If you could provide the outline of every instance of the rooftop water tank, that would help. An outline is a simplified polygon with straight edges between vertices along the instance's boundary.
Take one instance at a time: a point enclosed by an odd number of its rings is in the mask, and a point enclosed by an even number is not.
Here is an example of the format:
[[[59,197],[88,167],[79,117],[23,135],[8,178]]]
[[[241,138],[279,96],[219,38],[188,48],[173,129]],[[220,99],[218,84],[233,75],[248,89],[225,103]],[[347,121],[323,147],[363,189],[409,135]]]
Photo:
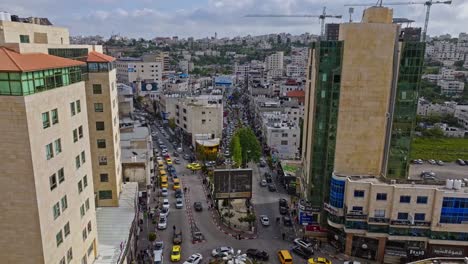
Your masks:
[[[453,189],[454,185],[454,180],[450,179],[447,179],[446,182],[446,188],[449,189]]]
[[[460,180],[454,180],[454,184],[453,188],[456,190],[461,190],[462,186],[462,181]]]
[[[0,21],[11,21],[11,14],[7,12],[3,11],[0,11]]]

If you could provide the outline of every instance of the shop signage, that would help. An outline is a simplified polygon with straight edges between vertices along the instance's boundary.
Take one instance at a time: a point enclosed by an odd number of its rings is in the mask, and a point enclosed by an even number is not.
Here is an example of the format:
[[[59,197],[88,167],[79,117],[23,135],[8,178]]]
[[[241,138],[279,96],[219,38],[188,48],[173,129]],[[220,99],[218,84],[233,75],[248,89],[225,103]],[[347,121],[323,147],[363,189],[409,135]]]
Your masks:
[[[417,257],[421,257],[425,255],[425,250],[421,249],[415,249],[410,248],[407,250],[407,254],[408,256]]]
[[[338,211],[333,207],[329,204],[328,203],[324,203],[324,210],[334,215],[337,215],[338,213]]]
[[[392,225],[406,225],[404,226],[410,225],[410,221],[408,220],[391,220],[390,223]]]
[[[432,254],[433,256],[448,257],[464,257],[464,249],[462,248],[449,247],[437,246],[432,246]]]

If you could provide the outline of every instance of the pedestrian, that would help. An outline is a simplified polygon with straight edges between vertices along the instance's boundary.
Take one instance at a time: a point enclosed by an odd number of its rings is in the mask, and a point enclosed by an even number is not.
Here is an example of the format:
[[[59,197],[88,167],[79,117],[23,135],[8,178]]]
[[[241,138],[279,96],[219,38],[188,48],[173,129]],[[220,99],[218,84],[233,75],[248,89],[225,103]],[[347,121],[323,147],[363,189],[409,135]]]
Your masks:
[[[285,240],[285,233],[282,233],[282,239]]]
[[[176,230],[176,226],[174,224],[173,226],[173,230],[175,231]]]

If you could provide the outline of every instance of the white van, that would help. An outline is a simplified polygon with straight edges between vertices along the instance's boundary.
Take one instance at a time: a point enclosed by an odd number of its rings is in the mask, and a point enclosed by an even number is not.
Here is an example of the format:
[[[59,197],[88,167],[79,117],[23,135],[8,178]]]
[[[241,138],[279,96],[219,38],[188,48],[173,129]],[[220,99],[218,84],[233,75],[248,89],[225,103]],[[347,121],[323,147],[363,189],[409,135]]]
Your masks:
[[[154,253],[154,264],[163,264],[163,251],[161,250],[155,250]]]

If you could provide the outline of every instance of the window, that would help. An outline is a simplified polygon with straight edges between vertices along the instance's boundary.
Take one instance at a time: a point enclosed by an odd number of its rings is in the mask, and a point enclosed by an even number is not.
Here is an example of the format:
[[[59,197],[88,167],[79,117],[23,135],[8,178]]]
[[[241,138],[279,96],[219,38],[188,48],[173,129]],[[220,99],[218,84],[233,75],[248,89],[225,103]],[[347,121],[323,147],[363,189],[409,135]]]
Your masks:
[[[93,94],[102,94],[102,88],[101,84],[93,84]]]
[[[417,221],[425,221],[425,213],[415,213],[414,216],[414,220]]]
[[[85,227],[82,232],[83,241],[85,241],[87,238],[87,231]]]
[[[46,146],[46,156],[47,160],[49,160],[54,157],[53,148],[52,143],[48,144]]]
[[[288,141],[286,140],[287,141],[283,141],[285,140],[281,141],[281,145],[288,145]]]
[[[65,259],[65,257],[64,257],[60,260],[59,264],[66,264]]]
[[[85,202],[85,207],[87,212],[90,208],[90,205],[89,198],[87,198]]]
[[[61,229],[56,235],[56,240],[57,248],[63,241],[63,234]]]
[[[427,204],[428,200],[428,197],[426,196],[417,196],[417,204]]]
[[[357,211],[362,212],[363,211],[363,207],[361,206],[353,206],[352,209],[352,211]]]
[[[99,131],[103,131],[105,128],[104,123],[103,121],[100,121],[96,122],[96,130]]]
[[[57,182],[56,175],[55,173],[49,177],[50,189],[51,191],[55,189],[57,186]]]
[[[58,201],[53,207],[53,212],[54,220],[58,218],[60,215],[60,205]]]
[[[75,157],[75,161],[76,169],[79,169],[81,166],[80,159],[80,155],[79,155]]]
[[[207,122],[205,121],[207,120],[203,119],[201,120],[202,124],[205,124]]]
[[[89,233],[92,231],[92,225],[90,220],[87,225],[88,234]]]
[[[69,222],[67,222],[64,227],[64,233],[66,238],[70,233],[71,231],[70,232],[70,227]]]
[[[62,168],[60,169],[59,169],[57,173],[58,177],[59,183],[61,183],[65,180],[64,173],[64,169]]]
[[[68,207],[67,197],[66,195],[62,197],[61,200],[62,212],[66,210]]]
[[[50,127],[50,119],[49,112],[44,112],[43,114],[42,112],[42,117],[43,127],[44,129]]]
[[[384,218],[385,216],[385,210],[381,209],[376,209],[374,212],[374,217],[379,218],[377,217]]]
[[[81,105],[80,100],[77,100],[76,103],[77,113],[80,113],[81,111]]]
[[[102,174],[100,174],[100,182],[107,182],[109,181],[108,174],[106,173]]]
[[[83,138],[83,128],[84,127],[80,126],[78,128],[78,134],[79,138]]]
[[[76,102],[71,102],[70,104],[71,116],[74,116],[76,114],[75,103]]]
[[[411,199],[411,196],[400,196],[400,203],[410,203]]]
[[[107,165],[107,156],[99,156],[99,165]]]
[[[85,208],[83,204],[80,206],[80,214],[82,218],[85,214]]]
[[[102,200],[108,199],[112,199],[112,191],[110,190],[106,191],[99,191],[99,199]]]
[[[366,193],[362,190],[354,190],[354,197],[364,197],[364,193]]]
[[[385,201],[387,200],[387,193],[377,193],[376,196],[376,200]]]
[[[408,213],[398,213],[397,219],[400,220],[408,220]]]
[[[30,43],[30,40],[29,35],[20,35],[20,43]]]
[[[288,133],[282,133],[282,137],[288,137]]]
[[[84,164],[86,160],[85,155],[85,151],[82,151],[81,154],[81,163]]]
[[[58,139],[54,141],[55,151],[56,154],[58,154],[62,152],[61,141],[61,139]]]
[[[80,194],[83,190],[82,182],[81,179],[78,183],[78,190]]]
[[[83,178],[83,185],[85,189],[88,185],[87,179],[87,175],[86,174]]]
[[[97,147],[100,148],[106,148],[106,143],[105,139],[97,139]]]
[[[58,110],[57,109],[53,109],[51,112],[52,120],[52,124],[56,124],[59,123],[58,112]]]
[[[101,103],[95,103],[94,106],[95,112],[103,112],[103,104]]]
[[[72,261],[73,257],[72,248],[70,247],[67,252],[67,263],[70,263]]]
[[[73,142],[77,142],[78,140],[78,131],[79,130],[75,129],[73,131]]]

